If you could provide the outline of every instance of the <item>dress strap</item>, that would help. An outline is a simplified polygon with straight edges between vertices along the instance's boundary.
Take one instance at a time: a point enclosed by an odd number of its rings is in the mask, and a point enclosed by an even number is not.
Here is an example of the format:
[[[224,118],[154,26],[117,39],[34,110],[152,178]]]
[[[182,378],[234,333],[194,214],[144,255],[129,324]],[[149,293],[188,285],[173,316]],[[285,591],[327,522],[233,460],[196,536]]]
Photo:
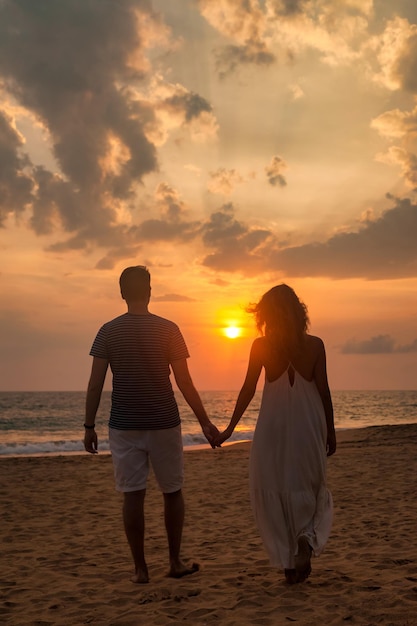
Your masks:
[[[288,378],[291,388],[294,384],[295,376],[295,371],[296,371],[291,361],[289,363],[286,371],[287,371]]]

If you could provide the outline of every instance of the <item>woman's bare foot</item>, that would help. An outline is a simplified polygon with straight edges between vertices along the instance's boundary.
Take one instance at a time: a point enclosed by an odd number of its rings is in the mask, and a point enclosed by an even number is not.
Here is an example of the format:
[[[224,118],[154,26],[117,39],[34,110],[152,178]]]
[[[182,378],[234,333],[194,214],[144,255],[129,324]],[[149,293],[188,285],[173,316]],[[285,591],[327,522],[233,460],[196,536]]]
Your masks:
[[[296,582],[302,582],[307,579],[310,574],[312,570],[311,565],[311,558],[312,550],[310,546],[306,537],[302,536],[298,539],[298,553],[295,558],[296,576]]]
[[[144,584],[149,582],[149,579],[148,572],[147,568],[143,569],[141,568],[136,568],[134,575],[131,577],[131,581],[136,584]]]
[[[167,575],[168,577],[177,578],[181,578],[185,576],[190,575],[198,571],[200,567],[198,563],[194,563],[189,567],[182,563],[176,565],[172,565],[170,570]]]
[[[297,580],[296,571],[295,569],[285,569],[284,571],[286,582],[289,584],[294,584],[298,582]]]

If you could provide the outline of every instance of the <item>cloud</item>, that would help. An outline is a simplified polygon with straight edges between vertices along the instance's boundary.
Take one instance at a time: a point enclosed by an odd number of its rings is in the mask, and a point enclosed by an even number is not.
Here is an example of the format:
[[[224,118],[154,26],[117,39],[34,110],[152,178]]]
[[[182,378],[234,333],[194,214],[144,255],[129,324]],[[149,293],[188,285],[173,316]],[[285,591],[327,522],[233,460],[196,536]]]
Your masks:
[[[197,227],[183,216],[183,207],[176,206],[165,197],[165,205],[157,204],[161,217],[132,226],[132,210],[138,189],[146,176],[159,170],[157,146],[164,142],[170,129],[186,127],[192,139],[202,141],[217,135],[217,123],[210,104],[205,98],[178,85],[166,84],[160,76],[156,81],[148,56],[150,48],[157,42],[160,50],[172,48],[169,30],[147,0],[126,0],[122,3],[97,0],[60,0],[59,4],[52,2],[35,3],[24,0],[0,3],[0,86],[5,96],[15,104],[7,110],[15,112],[16,121],[0,111],[0,225],[4,225],[10,212],[29,215],[28,223],[37,235],[68,235],[66,239],[50,244],[47,249],[53,251],[82,250],[88,252],[98,246],[107,250],[98,267],[109,268],[118,259],[135,252],[144,240],[189,239]],[[24,139],[17,129],[22,110],[41,126],[57,165],[57,171],[51,171],[43,165],[34,165],[25,151]]]
[[[397,146],[391,146],[386,153],[383,153],[376,155],[376,159],[385,163],[398,165],[401,167],[401,171],[407,185],[415,191],[417,190],[417,155],[402,148]]]
[[[345,344],[341,346],[341,352],[344,354],[383,354],[404,353],[417,352],[417,339],[408,344],[402,345],[398,345],[390,335],[378,335],[366,340],[349,339]]]
[[[234,169],[218,168],[218,170],[209,173],[208,190],[212,193],[216,194],[231,195],[236,185],[243,182],[243,177]]]
[[[395,279],[417,276],[417,248],[414,235],[417,231],[417,205],[409,199],[400,199],[387,196],[396,203],[394,207],[387,210],[376,218],[371,211],[362,219],[358,230],[346,230],[333,235],[323,242],[313,242],[297,246],[284,245],[280,239],[280,233],[242,222],[235,217],[235,208],[230,202],[211,215],[209,220],[200,228],[205,247],[214,251],[203,258],[202,264],[217,271],[232,272],[243,272],[251,274],[274,271],[289,277],[311,277],[318,276],[336,279],[359,278],[370,280]]]
[[[417,67],[417,25],[411,23],[406,19],[398,16],[388,21],[382,34],[372,37],[367,46],[373,50],[380,67],[379,71],[374,74],[374,79],[392,90],[403,89],[417,94],[417,81],[416,77]]]
[[[417,276],[417,248],[414,235],[417,231],[417,205],[412,203],[410,199],[396,199],[396,205],[374,220],[365,222],[358,231],[341,232],[320,243],[310,243],[300,246],[281,249],[270,249],[266,264],[269,269],[279,270],[290,276],[323,276],[340,279],[358,277],[375,280],[404,278]]]
[[[218,271],[244,271],[249,275],[253,275],[262,271],[263,259],[260,250],[272,233],[268,230],[255,227],[251,227],[235,218],[235,211],[234,206],[230,203],[222,206],[220,210],[211,214],[209,221],[203,225],[202,230],[203,241],[206,247],[214,249],[214,252],[206,256],[202,262],[205,266]]]
[[[414,190],[417,188],[417,106],[412,111],[402,111],[398,109],[391,110],[384,113],[375,118],[371,122],[371,127],[375,128],[382,136],[394,139],[399,140],[400,145],[394,146],[390,146],[386,152],[378,153],[375,159],[381,162],[393,165],[399,165],[406,184]]]
[[[172,187],[165,183],[161,183],[157,188],[155,194],[157,205],[160,215],[159,219],[153,218],[143,221],[137,225],[131,227],[129,233],[133,240],[137,242],[164,241],[170,241],[177,240],[183,242],[189,241],[198,235],[200,228],[200,222],[194,221],[188,219],[188,212],[177,191]]]
[[[309,2],[309,0],[270,0],[269,5],[270,9],[273,14],[277,16],[292,16],[299,15],[305,12]]]
[[[370,126],[374,128],[383,136],[391,138],[401,138],[409,134],[417,136],[417,106],[410,112],[396,109],[385,112],[372,120]]]
[[[39,4],[21,0],[16,3],[6,2],[0,4],[0,72],[6,92],[37,119],[49,136],[51,148],[61,171],[59,177],[40,169],[31,171],[26,177],[26,187],[30,186],[29,175],[38,192],[32,225],[38,233],[52,231],[60,220],[62,227],[69,232],[78,231],[76,239],[98,240],[117,224],[115,204],[130,197],[135,187],[148,174],[158,168],[155,146],[147,140],[146,129],[154,120],[152,111],[127,84],[139,83],[144,79],[147,66],[145,43],[141,35],[144,25],[152,21],[156,30],[159,22],[151,13],[146,2],[127,0],[123,3],[74,0],[61,0],[58,4],[51,2]],[[114,155],[114,144],[120,147],[116,167],[109,167],[107,160]],[[23,163],[15,162],[16,166],[20,165],[19,181],[24,179]],[[94,231],[98,222],[102,225],[99,231]]]
[[[66,180],[60,175],[56,173],[52,173],[39,165],[32,170],[33,179],[36,185],[37,190],[32,203],[32,215],[30,219],[30,224],[35,232],[39,235],[47,234],[52,232],[59,216],[60,221],[67,232],[72,232],[77,230],[85,224],[85,219],[82,208],[84,198],[77,188],[70,182]]]
[[[217,2],[209,0],[197,0],[202,16],[229,42],[215,50],[216,66],[220,77],[224,78],[241,67],[247,65],[268,66],[280,60],[293,61],[297,55],[309,49],[317,50],[324,62],[331,65],[348,64],[359,61],[369,47],[369,27],[373,14],[373,0],[340,0],[333,2],[326,0],[269,0],[262,2],[255,0],[224,0]],[[382,45],[380,41],[375,39],[374,48],[379,50]]]
[[[352,339],[348,340],[341,348],[341,352],[345,354],[384,354],[388,353],[391,354],[394,350],[394,339],[388,335],[379,335],[371,338],[371,339],[359,341]]]
[[[268,28],[267,37],[274,52],[276,48],[286,53],[286,57],[294,61],[301,54],[307,50],[316,50],[324,63],[334,66],[342,64],[347,65],[358,61],[363,55],[364,42],[368,41],[368,31],[373,9],[373,0],[340,0],[336,3],[325,0],[269,0],[266,4],[266,8],[268,20]]]
[[[182,88],[181,93],[177,93],[166,99],[164,103],[167,108],[177,112],[180,111],[184,114],[185,122],[189,122],[193,119],[198,117],[203,112],[211,112],[212,108],[206,99],[193,92],[189,92]]]
[[[3,224],[11,211],[17,216],[23,212],[26,206],[31,202],[34,185],[33,179],[26,173],[25,169],[30,163],[28,158],[21,154],[21,149],[24,143],[22,138],[12,124],[12,120],[0,111],[0,228]]]
[[[147,98],[154,111],[157,122],[147,134],[152,139],[156,145],[161,145],[166,141],[170,132],[178,128],[182,128],[187,130],[192,140],[199,142],[216,139],[218,131],[218,124],[212,106],[207,99],[194,92],[187,90],[183,85],[168,83],[161,76],[156,75],[151,82]]]
[[[122,167],[121,181],[109,180],[107,185],[125,183],[122,192],[126,193],[132,181],[141,179],[144,174],[156,168],[155,151],[146,138],[144,130],[150,112],[144,103],[133,102],[130,92],[119,86],[127,81],[143,79],[145,63],[138,25],[146,4],[128,1],[122,5],[94,0],[88,2],[64,0],[58,6],[54,3],[43,3],[42,7],[30,2],[19,2],[19,11],[13,10],[13,3],[2,3],[0,35],[0,69],[9,93],[37,116],[48,127],[55,154],[63,172],[82,188],[101,183],[102,172],[98,162],[108,148],[108,133],[112,132],[129,150],[129,159]],[[131,63],[135,52],[135,64]]]
[[[257,0],[223,0],[219,2],[213,2],[209,0],[198,0],[198,5],[204,18],[227,39],[232,40],[233,43],[224,45],[216,51],[216,66],[220,77],[224,78],[240,66],[250,64],[267,66],[275,62],[275,55],[269,50],[265,39],[266,15]]]
[[[200,240],[206,251],[201,260],[202,265],[218,272],[241,272],[252,275],[274,271],[286,276],[321,276],[335,279],[362,278],[370,280],[397,279],[417,276],[417,248],[415,244],[415,234],[417,230],[417,205],[407,198],[401,199],[388,196],[395,205],[377,217],[370,210],[361,218],[358,229],[341,231],[322,242],[312,242],[297,246],[285,245],[279,232],[244,222],[236,217],[236,209],[232,203],[225,204],[219,210],[212,213],[206,222],[191,220],[178,192],[168,185],[162,184],[157,188],[156,195],[161,219],[149,219],[131,227],[127,235],[123,233],[121,251],[127,249],[131,257],[137,256],[140,247],[147,242],[177,241],[183,243]],[[102,261],[107,268],[111,256]],[[112,247],[117,254],[117,240]],[[130,248],[125,242],[130,241]]]
[[[403,89],[413,94],[417,94],[417,26],[414,24],[413,33],[408,39],[402,55],[398,60],[395,70],[397,74]]]
[[[269,184],[273,186],[286,186],[287,184],[286,180],[283,174],[284,171],[288,169],[286,162],[279,156],[274,156],[269,165],[265,169]]]
[[[170,293],[160,296],[152,296],[152,300],[156,302],[193,302],[197,301],[195,299],[190,297],[172,293]]]
[[[216,65],[220,78],[224,78],[235,71],[239,66],[251,64],[261,66],[270,66],[275,60],[275,55],[270,52],[264,43],[260,42],[250,42],[243,46],[229,45],[216,52]]]

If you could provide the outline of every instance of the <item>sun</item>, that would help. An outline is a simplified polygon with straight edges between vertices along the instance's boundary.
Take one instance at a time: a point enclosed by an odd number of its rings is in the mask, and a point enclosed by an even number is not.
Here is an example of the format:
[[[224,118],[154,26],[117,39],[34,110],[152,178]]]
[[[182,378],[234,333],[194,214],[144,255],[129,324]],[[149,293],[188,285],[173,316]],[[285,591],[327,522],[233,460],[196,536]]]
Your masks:
[[[235,326],[229,326],[225,328],[223,332],[224,332],[225,336],[231,339],[235,339],[241,335],[241,330],[239,327]]]

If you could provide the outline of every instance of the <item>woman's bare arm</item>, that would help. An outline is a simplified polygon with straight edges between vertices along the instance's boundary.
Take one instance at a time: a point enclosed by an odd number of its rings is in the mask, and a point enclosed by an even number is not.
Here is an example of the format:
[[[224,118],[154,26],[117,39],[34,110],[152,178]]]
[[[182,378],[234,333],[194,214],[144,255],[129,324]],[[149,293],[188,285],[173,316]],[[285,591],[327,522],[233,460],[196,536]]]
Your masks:
[[[243,384],[238,396],[234,410],[229,425],[216,442],[218,445],[230,437],[252,399],[255,393],[257,384],[263,365],[263,353],[261,339],[256,339],[253,343],[251,348],[246,376]]]
[[[317,338],[318,342],[318,355],[314,370],[314,379],[322,401],[325,413],[327,429],[327,453],[329,457],[336,452],[336,439],[334,423],[334,416],[332,400],[328,380],[327,373],[326,356],[324,344],[321,339]]]

